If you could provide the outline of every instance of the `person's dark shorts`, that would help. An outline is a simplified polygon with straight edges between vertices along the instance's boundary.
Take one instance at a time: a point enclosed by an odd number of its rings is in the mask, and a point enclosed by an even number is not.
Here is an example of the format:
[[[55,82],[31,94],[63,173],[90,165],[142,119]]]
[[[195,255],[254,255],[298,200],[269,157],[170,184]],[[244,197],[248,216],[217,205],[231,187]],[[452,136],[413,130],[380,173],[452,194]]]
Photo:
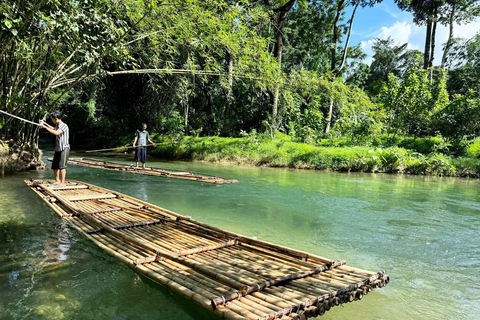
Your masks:
[[[55,170],[61,169],[65,169],[67,166],[67,164],[69,156],[69,148],[67,148],[62,151],[56,151],[54,155],[51,168]]]
[[[139,162],[146,163],[147,150],[145,149],[138,148],[136,151],[134,160],[135,162]]]

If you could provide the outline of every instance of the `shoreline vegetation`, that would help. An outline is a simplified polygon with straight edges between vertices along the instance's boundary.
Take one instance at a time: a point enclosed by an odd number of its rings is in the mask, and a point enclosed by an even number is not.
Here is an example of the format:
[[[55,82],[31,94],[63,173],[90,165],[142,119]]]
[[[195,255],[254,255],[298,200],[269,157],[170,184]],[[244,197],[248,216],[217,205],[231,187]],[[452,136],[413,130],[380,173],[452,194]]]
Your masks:
[[[323,140],[317,145],[306,144],[293,141],[291,137],[280,133],[276,134],[274,139],[254,133],[239,138],[215,137],[195,137],[187,136],[177,140],[175,144],[160,145],[148,152],[151,156],[167,160],[200,161],[215,163],[227,163],[235,165],[246,165],[270,167],[281,167],[348,172],[387,173],[480,178],[480,160],[477,155],[454,157],[443,152],[452,147],[441,138],[406,138],[396,141],[398,145],[383,147],[370,145],[366,146],[343,146],[341,141]],[[154,141],[169,141],[167,136],[155,136]],[[471,154],[477,143],[466,146],[467,154]],[[130,140],[129,136],[121,140],[125,142]]]

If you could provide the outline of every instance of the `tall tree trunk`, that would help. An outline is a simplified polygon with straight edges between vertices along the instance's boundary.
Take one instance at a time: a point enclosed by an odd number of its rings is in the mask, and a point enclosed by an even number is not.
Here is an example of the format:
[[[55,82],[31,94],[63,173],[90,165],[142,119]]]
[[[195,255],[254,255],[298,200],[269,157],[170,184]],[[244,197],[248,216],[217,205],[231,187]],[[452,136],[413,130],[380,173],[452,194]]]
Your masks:
[[[333,97],[330,97],[330,103],[328,115],[326,129],[325,128],[325,133],[327,133],[329,132],[331,128],[331,124],[333,109],[333,104],[334,102]]]
[[[425,45],[424,58],[424,63],[423,68],[426,69],[427,69],[429,65],[430,55],[431,41],[432,23],[431,18],[430,16],[427,20],[426,35]]]
[[[186,95],[186,103],[184,107],[184,120],[185,136],[188,136],[188,118],[189,106],[189,102],[188,95]]]
[[[340,0],[337,5],[337,10],[333,26],[333,34],[331,52],[331,66],[330,70],[332,71],[335,70],[336,66],[336,51],[339,39],[339,34],[338,25],[345,0]]]
[[[227,107],[224,109],[223,116],[222,134],[226,135],[230,132],[229,121],[229,111],[233,109],[233,105],[234,101],[233,96],[233,55],[228,52],[227,51],[228,67],[228,76],[229,86],[226,93],[227,97]]]
[[[349,25],[349,28],[346,41],[344,48],[342,59],[342,60],[339,66],[335,68],[335,72],[334,73],[338,75],[343,68],[346,62],[348,49],[348,46],[351,34],[351,29],[352,31],[354,17],[357,9],[360,4],[360,2],[357,2],[352,13]]]
[[[347,55],[348,45],[350,37],[353,20],[354,16],[360,2],[357,3],[352,13],[352,16],[350,20],[350,25],[346,43],[344,49],[342,57],[342,61],[337,68],[336,54],[339,38],[340,38],[338,25],[345,2],[345,0],[340,0],[337,4],[337,9],[334,21],[333,28],[333,34],[331,52],[331,65],[330,70],[333,72],[334,76],[337,76],[343,67],[346,61]],[[325,133],[329,132],[331,128],[334,100],[332,95],[330,101],[329,108]]]
[[[432,24],[431,44],[429,63],[429,67],[432,67],[433,65],[434,56],[435,44],[436,35],[437,19],[437,8],[435,8],[434,11],[434,19],[435,19]]]
[[[453,2],[452,7],[450,14],[449,25],[449,36],[447,42],[446,42],[442,58],[441,64],[441,68],[445,70],[445,64],[446,66],[448,52],[452,44],[454,29],[454,25],[453,27],[454,22],[454,18],[456,11],[456,2]]]
[[[296,0],[291,0],[279,8],[272,10],[276,13],[278,13],[278,17],[275,32],[276,41],[275,46],[275,56],[279,64],[280,71],[281,71],[281,67],[283,48],[283,30],[285,23],[287,14],[295,4]],[[277,119],[278,109],[279,91],[280,87],[277,81],[275,85],[273,101],[272,112],[272,130],[277,130]],[[265,1],[265,3],[269,5],[271,1]]]

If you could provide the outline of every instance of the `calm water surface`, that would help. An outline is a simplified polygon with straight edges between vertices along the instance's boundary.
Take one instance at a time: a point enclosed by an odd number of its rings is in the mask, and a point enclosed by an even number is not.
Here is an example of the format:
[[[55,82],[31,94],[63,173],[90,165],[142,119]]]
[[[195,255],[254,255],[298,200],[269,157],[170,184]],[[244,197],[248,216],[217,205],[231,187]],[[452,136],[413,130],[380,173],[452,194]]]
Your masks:
[[[386,270],[391,278],[389,285],[366,296],[361,301],[333,308],[322,319],[480,319],[480,181],[464,179],[387,175],[332,173],[282,169],[221,166],[208,164],[150,161],[148,164],[168,168],[196,171],[237,179],[240,183],[221,186],[177,179],[161,178],[72,166],[68,167],[68,178],[83,181],[130,195],[221,228],[336,259],[345,259],[349,265],[373,271]],[[52,178],[52,170],[41,172],[28,172],[0,178],[0,319],[216,319],[213,315],[171,291],[137,275],[134,271],[97,247],[64,222],[35,194],[22,181],[29,178]],[[106,159],[131,163],[129,155]]]

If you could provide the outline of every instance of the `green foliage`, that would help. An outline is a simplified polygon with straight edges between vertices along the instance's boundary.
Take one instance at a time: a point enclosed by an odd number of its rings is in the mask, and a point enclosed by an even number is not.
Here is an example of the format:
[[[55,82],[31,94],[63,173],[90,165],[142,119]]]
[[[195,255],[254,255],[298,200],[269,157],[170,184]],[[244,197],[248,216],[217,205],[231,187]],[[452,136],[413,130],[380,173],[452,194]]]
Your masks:
[[[466,137],[471,139],[480,135],[480,99],[477,93],[471,90],[464,95],[455,95],[452,101],[447,105],[445,109],[440,111],[436,116],[436,121],[435,125],[442,134],[443,136],[452,138],[458,141]]]
[[[416,136],[424,136],[432,133],[433,123],[435,115],[443,110],[449,102],[448,93],[446,90],[446,73],[442,71],[438,71],[433,77],[434,70],[430,69],[426,70],[419,70],[411,69],[405,76],[402,81],[390,73],[388,82],[384,86],[376,100],[387,112],[387,124],[390,131],[399,131],[408,134],[412,134]]]
[[[407,71],[418,67],[421,62],[421,52],[413,50],[407,50],[407,43],[400,45],[395,45],[393,39],[390,37],[386,39],[375,39],[372,49],[374,51],[373,60],[370,66],[370,75],[367,82],[368,90],[375,95],[379,93],[376,84],[380,82],[387,82],[389,79],[389,74],[392,74],[396,77],[402,78]]]
[[[476,138],[472,143],[468,145],[467,151],[467,155],[472,158],[476,158],[479,159],[480,157],[480,138]]]
[[[274,140],[261,138],[259,134],[252,132],[240,138],[204,137],[205,138],[185,137],[176,144],[159,146],[151,153],[157,156],[170,159],[183,160],[198,160],[216,162],[226,161],[233,163],[263,166],[286,167],[327,170],[400,173],[426,175],[455,176],[480,176],[480,160],[469,158],[451,158],[441,153],[434,153],[425,155],[402,148],[395,147],[370,149],[365,147],[317,147],[306,144],[293,142],[289,136],[278,134]]]

